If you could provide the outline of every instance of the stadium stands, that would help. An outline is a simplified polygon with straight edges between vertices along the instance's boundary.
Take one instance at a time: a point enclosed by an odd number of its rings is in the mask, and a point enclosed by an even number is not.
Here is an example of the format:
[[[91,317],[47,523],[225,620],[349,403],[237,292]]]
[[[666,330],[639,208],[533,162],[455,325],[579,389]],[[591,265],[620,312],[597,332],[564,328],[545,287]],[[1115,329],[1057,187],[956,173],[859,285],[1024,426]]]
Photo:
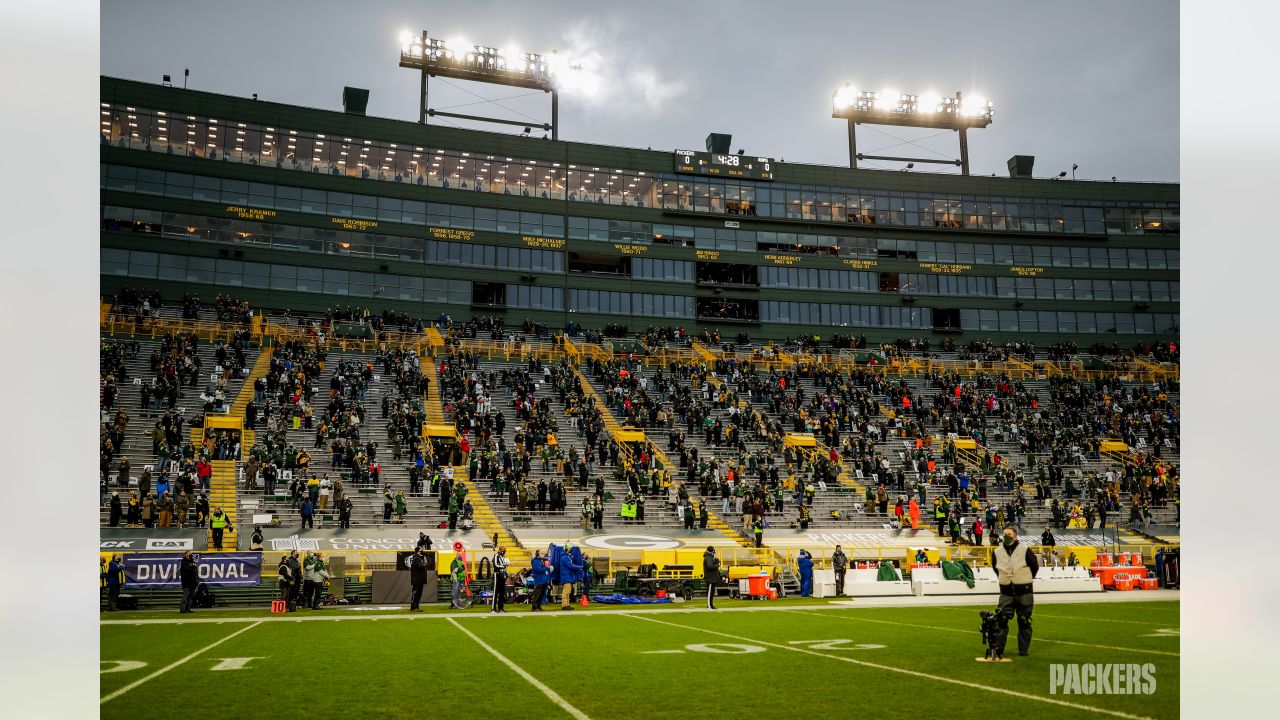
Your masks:
[[[457,324],[443,316],[433,324],[367,309],[335,308],[319,318],[255,314],[240,302],[220,297],[210,309],[191,298],[169,309],[158,296],[125,293],[102,313],[103,487],[115,492],[123,475],[140,495],[133,513],[125,496],[120,525],[141,518],[161,482],[198,489],[203,449],[191,421],[221,411],[246,420],[239,461],[228,439],[206,444],[209,463],[237,462],[240,489],[230,507],[241,517],[272,514],[283,527],[301,523],[298,506],[314,497],[314,527],[337,527],[341,499],[351,502],[351,526],[402,525],[425,529],[450,522],[450,475],[468,490],[454,522],[477,526],[524,557],[514,533],[522,528],[686,528],[690,506],[694,525],[722,532],[744,547],[752,543],[749,502],[770,526],[848,529],[910,526],[909,501],[917,502],[921,526],[972,544],[975,518],[986,525],[985,542],[1007,521],[1034,533],[1045,527],[1094,527],[1101,518],[1132,531],[1178,524],[1178,377],[1175,348],[1096,348],[1088,354],[1057,346],[1046,355],[1027,345],[929,348],[925,342],[906,340],[872,349],[815,344],[810,337],[777,344],[726,343],[713,332],[693,341],[679,328],[654,328],[623,338],[616,327],[559,337],[530,322],[513,329],[490,317]],[[429,438],[430,427],[457,428],[454,445]],[[111,503],[103,501],[103,525],[112,523]]]

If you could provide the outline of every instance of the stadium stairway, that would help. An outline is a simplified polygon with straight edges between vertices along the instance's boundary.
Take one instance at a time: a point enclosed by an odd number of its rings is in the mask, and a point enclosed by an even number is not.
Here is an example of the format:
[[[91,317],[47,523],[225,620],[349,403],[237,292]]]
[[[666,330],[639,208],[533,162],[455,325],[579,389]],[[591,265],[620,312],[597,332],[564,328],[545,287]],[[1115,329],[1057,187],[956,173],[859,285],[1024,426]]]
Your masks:
[[[230,551],[238,550],[237,537],[238,527],[238,460],[216,460],[211,462],[212,470],[209,496],[210,510],[220,507],[228,517],[231,527],[223,533],[223,546]],[[243,418],[247,407],[254,395],[254,385],[257,380],[266,376],[271,366],[274,349],[263,349],[259,354],[231,406],[229,416]],[[241,435],[241,458],[254,446],[255,434],[252,429],[244,429]],[[210,530],[209,546],[212,550],[212,530]]]
[[[708,529],[712,529],[733,540],[740,546],[744,548],[754,549],[754,542],[734,529],[721,518],[719,514],[713,510],[714,503],[708,502],[706,506],[708,517]],[[612,436],[615,429],[621,428],[612,410],[591,384],[589,379],[579,369],[575,369],[583,385],[584,391],[595,399],[607,429]],[[671,472],[673,480],[677,479],[679,472],[677,465],[672,463],[658,444],[646,435],[649,448],[656,462]]]
[[[226,551],[233,552],[237,550],[237,533],[239,526],[237,515],[237,460],[216,460],[211,462],[212,470],[209,497],[210,511],[220,507],[230,521],[231,527],[223,533],[223,546]],[[214,551],[212,540],[212,532],[210,528],[208,539],[210,552]]]
[[[480,487],[471,479],[468,464],[454,466],[455,480],[464,484],[467,490],[467,497],[472,505],[472,517],[477,527],[485,532],[487,536],[494,539],[495,547],[504,545],[507,549],[507,556],[513,567],[522,568],[531,565],[532,554],[526,549],[521,544],[494,512]],[[442,394],[435,359],[427,357],[421,363],[422,372],[431,380],[431,394],[424,404],[428,423],[443,424],[447,422],[442,403]]]
[[[472,502],[472,517],[478,528],[482,529],[488,536],[495,539],[495,548],[504,545],[507,549],[507,557],[513,567],[518,569],[530,566],[533,555],[519,543],[493,511],[478,485],[470,479],[467,466],[456,466],[455,471],[455,479],[463,483],[468,492],[467,498]]]
[[[424,405],[428,424],[446,424],[442,401],[442,396],[437,367],[436,360],[428,356],[421,357],[420,367],[422,374],[430,379],[430,399]]]

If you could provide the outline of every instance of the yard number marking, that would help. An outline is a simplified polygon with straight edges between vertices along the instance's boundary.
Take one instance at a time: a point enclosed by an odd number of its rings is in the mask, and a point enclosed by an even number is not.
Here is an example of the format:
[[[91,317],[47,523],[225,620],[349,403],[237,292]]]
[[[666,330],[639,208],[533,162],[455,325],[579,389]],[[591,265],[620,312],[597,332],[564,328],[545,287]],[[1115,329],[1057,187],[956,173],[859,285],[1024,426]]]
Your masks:
[[[1175,629],[1163,628],[1162,629],[1158,629],[1153,633],[1140,636],[1142,637],[1180,637],[1180,629],[1174,628]]]
[[[765,648],[756,645],[729,643],[712,643],[708,644],[693,644],[684,646],[690,651],[723,654],[746,654],[764,652]]]
[[[260,657],[244,657],[242,658],[221,658],[219,663],[210,669],[213,671],[220,671],[244,669],[249,662],[254,659],[263,659]]]
[[[104,660],[99,663],[103,666],[100,670],[100,674],[104,674],[118,672],[126,672],[136,670],[146,666],[147,662],[126,660]],[[113,667],[104,667],[109,665],[113,665]]]
[[[813,650],[844,650],[867,649],[881,649],[886,647],[885,645],[864,643],[845,647],[836,647],[842,645],[848,645],[854,641],[847,639],[837,639],[835,640],[804,640],[788,641],[792,645],[806,645]]]

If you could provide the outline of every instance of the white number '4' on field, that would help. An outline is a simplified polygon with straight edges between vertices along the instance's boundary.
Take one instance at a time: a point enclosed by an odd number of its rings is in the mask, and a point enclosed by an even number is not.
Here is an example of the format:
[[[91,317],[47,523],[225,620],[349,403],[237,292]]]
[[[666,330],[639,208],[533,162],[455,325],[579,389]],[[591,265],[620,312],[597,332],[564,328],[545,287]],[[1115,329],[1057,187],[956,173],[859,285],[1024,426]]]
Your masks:
[[[789,641],[788,644],[797,645],[805,645],[812,650],[846,650],[869,649],[881,649],[887,646],[880,644],[850,644],[854,641],[847,639],[836,639],[834,640],[803,640]]]

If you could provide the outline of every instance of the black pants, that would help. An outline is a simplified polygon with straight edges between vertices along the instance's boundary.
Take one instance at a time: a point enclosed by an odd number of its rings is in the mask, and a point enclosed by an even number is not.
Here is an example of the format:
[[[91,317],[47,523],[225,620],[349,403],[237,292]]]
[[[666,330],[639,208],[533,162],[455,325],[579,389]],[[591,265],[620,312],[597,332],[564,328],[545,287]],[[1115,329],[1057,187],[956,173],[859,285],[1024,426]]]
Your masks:
[[[418,610],[425,583],[414,582],[412,585],[412,589],[410,607],[411,610]]]
[[[113,586],[108,586],[107,603],[107,609],[110,611],[114,611],[118,609],[118,600],[120,593],[120,585],[115,585]]]
[[[213,528],[211,531],[214,548],[218,550],[222,550],[223,528]]]
[[[846,569],[835,569],[834,571],[836,590],[836,596],[843,596],[845,583]]]
[[[707,583],[707,607],[710,609],[715,609],[714,603],[715,591],[719,583],[712,581]]]
[[[1021,654],[1029,651],[1032,638],[1032,626],[1033,592],[1027,592],[1020,595],[1010,595],[1002,593],[999,597],[997,609],[1006,613],[1011,611],[1016,614],[1018,629],[1018,647]],[[996,638],[996,649],[1002,656],[1003,654],[1009,630],[1008,626],[1009,616],[1004,614]]]
[[[542,584],[534,585],[534,591],[533,596],[531,599],[531,604],[534,609],[540,609],[548,591],[548,584]]]
[[[304,580],[302,586],[301,602],[305,606],[310,606],[316,583],[310,580]]]
[[[505,608],[507,573],[503,572],[495,573],[494,580],[494,592],[492,610],[501,611]]]
[[[345,512],[340,514],[340,528],[346,529],[350,529],[350,514]]]

